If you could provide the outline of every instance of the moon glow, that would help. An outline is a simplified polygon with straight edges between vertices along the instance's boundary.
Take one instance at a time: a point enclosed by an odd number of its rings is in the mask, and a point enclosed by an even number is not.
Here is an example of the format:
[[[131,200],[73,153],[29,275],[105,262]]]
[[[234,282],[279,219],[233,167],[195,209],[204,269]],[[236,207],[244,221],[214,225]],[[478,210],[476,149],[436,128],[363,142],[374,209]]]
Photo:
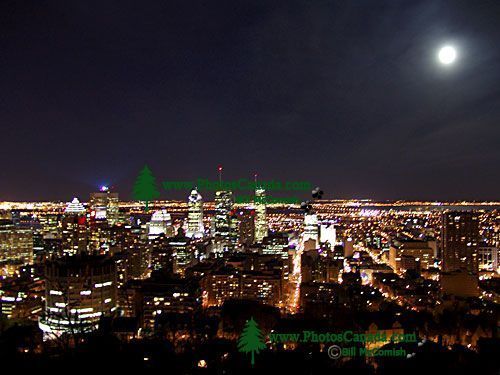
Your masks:
[[[453,47],[449,45],[445,46],[444,46],[439,50],[438,54],[438,58],[441,63],[445,65],[447,65],[451,64],[456,60],[457,54],[456,49]]]

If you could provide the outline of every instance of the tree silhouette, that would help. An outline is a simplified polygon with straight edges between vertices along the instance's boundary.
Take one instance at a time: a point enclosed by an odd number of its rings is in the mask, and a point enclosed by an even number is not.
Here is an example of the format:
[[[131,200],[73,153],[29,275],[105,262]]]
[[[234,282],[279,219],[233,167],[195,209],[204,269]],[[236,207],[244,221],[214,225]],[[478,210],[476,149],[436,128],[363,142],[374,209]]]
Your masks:
[[[264,342],[262,333],[252,316],[246,323],[242,333],[239,339],[238,346],[239,351],[245,353],[251,353],[251,364],[253,367],[255,362],[254,355],[255,353],[259,353],[261,349],[267,348]]]
[[[152,172],[146,164],[139,174],[135,182],[133,190],[133,196],[135,200],[144,201],[146,202],[145,210],[148,211],[148,203],[152,200],[158,198],[160,194],[157,188],[156,180]]]

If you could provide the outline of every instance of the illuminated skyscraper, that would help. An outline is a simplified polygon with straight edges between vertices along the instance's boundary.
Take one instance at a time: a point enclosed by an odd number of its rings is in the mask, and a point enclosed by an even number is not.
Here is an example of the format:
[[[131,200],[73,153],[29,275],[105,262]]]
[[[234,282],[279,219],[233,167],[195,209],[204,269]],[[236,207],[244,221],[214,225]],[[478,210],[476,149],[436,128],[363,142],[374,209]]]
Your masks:
[[[238,231],[238,244],[243,245],[249,246],[254,243],[255,229],[255,210],[247,209],[237,209]]]
[[[118,193],[111,193],[108,187],[103,186],[100,188],[100,192],[92,193],[90,197],[90,207],[91,213],[96,220],[106,220],[111,225],[116,225],[119,221],[119,198]]]
[[[194,249],[189,243],[190,241],[188,237],[186,237],[184,231],[180,227],[177,234],[177,235],[167,242],[172,249],[173,263],[173,268],[174,272],[184,276],[185,269],[193,263],[194,257]]]
[[[76,197],[67,205],[61,221],[62,227],[62,250],[64,254],[73,255],[87,250],[88,242],[88,235],[86,215],[86,210]]]
[[[33,234],[31,229],[17,227],[10,221],[5,220],[0,222],[0,262],[6,267],[3,267],[3,273],[6,275],[11,275],[17,267],[28,264],[32,264],[33,260]]]
[[[61,214],[51,214],[47,213],[38,217],[41,227],[41,233],[44,239],[49,239],[60,238],[61,232],[60,224],[61,218]]]
[[[147,223],[148,233],[149,240],[156,239],[159,235],[163,234],[167,237],[170,237],[174,235],[174,230],[172,226],[171,215],[164,209],[154,212],[151,218],[151,222]]]
[[[235,221],[231,216],[232,214],[233,206],[232,191],[217,191],[215,194],[215,204],[214,227],[215,252],[218,252],[233,249],[236,242],[237,237]]]
[[[128,258],[128,270],[127,272],[130,277],[136,279],[142,279],[147,277],[149,273],[149,269],[151,262],[151,249],[148,243],[149,242],[147,229],[147,225],[135,225],[127,229],[125,239],[124,250]]]
[[[478,280],[479,215],[473,212],[448,212],[442,215],[441,247],[442,261],[441,287],[444,294],[466,297],[479,296]]]
[[[217,191],[215,194],[215,214],[214,218],[215,230],[214,235],[219,236],[225,237],[229,237],[230,227],[230,213],[233,207],[232,195],[232,191]]]
[[[88,237],[87,250],[91,253],[97,252],[103,254],[109,253],[111,241],[109,227],[106,221],[92,220],[88,222],[87,232],[88,230]]]
[[[265,201],[266,197],[265,190],[258,187],[255,191],[255,210],[256,214],[255,223],[255,242],[261,242],[266,237],[268,233],[268,229],[266,217],[266,205]]]
[[[173,257],[173,248],[169,245],[169,241],[174,240],[171,238],[167,238],[160,234],[160,236],[150,241],[149,246],[151,250],[151,269],[154,271],[161,270],[165,273],[173,273],[174,262]]]
[[[317,214],[313,213],[306,213],[304,219],[304,230],[303,241],[305,242],[310,239],[315,240],[317,246],[318,242],[319,238],[318,239],[319,234],[318,221]]]
[[[188,208],[187,231],[186,236],[192,238],[192,237],[199,238],[203,237],[204,233],[203,216],[203,202],[202,197],[195,187],[191,192],[188,198]]]
[[[470,273],[477,274],[478,270],[478,261],[477,257],[479,240],[479,218],[478,214],[471,212],[448,212],[442,215],[442,224],[441,245],[443,267],[443,271],[448,272],[460,270],[466,270]]]

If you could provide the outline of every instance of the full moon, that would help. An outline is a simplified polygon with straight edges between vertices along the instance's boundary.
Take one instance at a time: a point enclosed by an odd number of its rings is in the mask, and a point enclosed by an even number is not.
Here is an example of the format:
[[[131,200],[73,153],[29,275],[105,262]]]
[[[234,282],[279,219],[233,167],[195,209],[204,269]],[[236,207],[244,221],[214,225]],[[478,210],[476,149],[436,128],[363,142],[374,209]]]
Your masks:
[[[438,56],[439,60],[442,64],[447,65],[451,64],[456,60],[457,52],[456,54],[456,49],[453,47],[448,45],[443,47],[439,50]]]

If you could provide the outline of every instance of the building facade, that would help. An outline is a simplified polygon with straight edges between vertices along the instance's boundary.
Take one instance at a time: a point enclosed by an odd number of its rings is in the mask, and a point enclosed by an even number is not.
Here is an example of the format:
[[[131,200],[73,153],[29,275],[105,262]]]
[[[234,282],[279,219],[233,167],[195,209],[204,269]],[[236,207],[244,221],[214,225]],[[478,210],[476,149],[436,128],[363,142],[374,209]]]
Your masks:
[[[39,322],[40,329],[44,332],[46,338],[51,339],[55,335],[60,335],[64,333],[73,334],[81,334],[89,332],[97,328],[100,319],[104,316],[111,316],[117,308],[117,274],[115,262],[107,256],[80,254],[75,256],[69,256],[47,262],[45,268],[45,306],[44,313]]]
[[[186,236],[192,238],[201,238],[204,236],[203,213],[203,201],[202,197],[199,193],[195,187],[191,192],[188,198],[188,208],[187,229]]]

